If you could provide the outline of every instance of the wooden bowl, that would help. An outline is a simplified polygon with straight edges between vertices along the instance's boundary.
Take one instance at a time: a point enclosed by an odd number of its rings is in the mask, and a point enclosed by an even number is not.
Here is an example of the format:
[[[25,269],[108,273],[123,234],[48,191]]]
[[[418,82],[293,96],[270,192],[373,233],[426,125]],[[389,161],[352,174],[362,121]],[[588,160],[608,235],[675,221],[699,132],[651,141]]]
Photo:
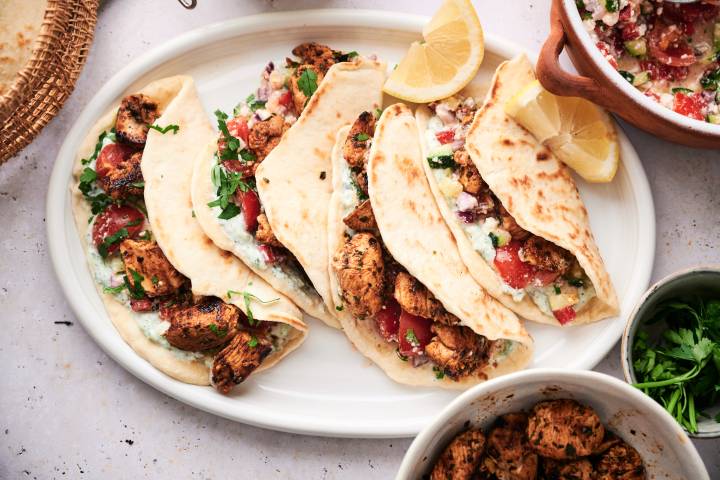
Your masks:
[[[613,112],[637,127],[666,140],[694,147],[720,149],[720,126],[696,120],[677,113],[647,97],[613,69],[594,44],[584,27],[574,0],[553,0],[550,19],[551,31],[540,53],[536,68],[539,80],[547,90],[557,95],[582,97]],[[560,66],[558,57],[565,47],[579,75],[569,73]]]

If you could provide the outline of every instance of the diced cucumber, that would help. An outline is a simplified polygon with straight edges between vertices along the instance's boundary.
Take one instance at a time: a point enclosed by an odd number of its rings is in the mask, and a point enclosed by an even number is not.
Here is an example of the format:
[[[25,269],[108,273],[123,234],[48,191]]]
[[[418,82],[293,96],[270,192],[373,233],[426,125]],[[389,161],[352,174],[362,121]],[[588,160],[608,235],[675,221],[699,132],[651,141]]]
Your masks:
[[[428,157],[433,157],[452,156],[453,152],[451,144],[445,144],[431,150],[429,153]]]
[[[500,229],[493,231],[497,239],[497,247],[501,247],[506,246],[510,242],[512,238],[510,234],[506,230]]]
[[[720,115],[716,114],[709,114],[707,117],[707,121],[710,123],[715,124],[720,124]]]
[[[635,76],[632,83],[635,87],[640,86],[644,84],[650,80],[650,74],[646,70],[635,75]]]
[[[639,39],[631,40],[624,42],[625,49],[633,56],[638,57],[646,55],[647,51],[647,44],[645,38],[637,38]]]

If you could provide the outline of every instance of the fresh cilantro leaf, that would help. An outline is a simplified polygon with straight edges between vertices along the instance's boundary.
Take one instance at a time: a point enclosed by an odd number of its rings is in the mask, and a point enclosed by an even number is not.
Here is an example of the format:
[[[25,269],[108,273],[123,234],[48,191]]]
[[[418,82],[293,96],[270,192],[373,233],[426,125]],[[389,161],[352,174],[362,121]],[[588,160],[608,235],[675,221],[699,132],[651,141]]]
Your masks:
[[[569,285],[580,288],[584,286],[584,283],[583,279],[579,278],[568,278],[567,281]]]
[[[124,278],[124,282],[132,298],[137,300],[145,297],[145,291],[142,285],[142,282],[145,278],[134,269],[129,269],[132,277],[132,281],[131,283],[126,275]]]
[[[107,258],[109,249],[112,245],[116,244],[129,237],[129,233],[126,227],[122,227],[113,234],[106,237],[98,247],[98,252],[102,258]]]
[[[354,136],[354,140],[360,142],[364,142],[370,139],[370,137],[368,134],[361,132],[362,133],[358,133]]]
[[[118,294],[127,288],[125,283],[124,283],[114,287],[104,287],[103,290],[106,293],[114,294]]]
[[[375,111],[375,115],[376,119],[379,119],[383,112],[384,111],[380,108],[376,108]]]
[[[436,379],[440,380],[444,378],[445,377],[445,373],[444,370],[437,366],[433,366],[432,370],[435,373]]]
[[[343,311],[344,307],[345,306],[340,305],[335,307],[336,311]]]
[[[164,127],[162,127],[156,124],[152,125],[149,125],[149,128],[157,131],[164,135],[165,134],[169,131],[172,131],[174,135],[178,133],[179,127],[180,129],[179,125],[174,124],[170,124]]]
[[[457,166],[452,155],[439,155],[432,157],[428,157],[427,160],[431,168],[436,169],[442,169],[449,168],[453,169]]]
[[[345,62],[350,60],[360,55],[355,51],[347,52],[349,53],[345,53],[338,51],[334,51],[333,54],[337,62]]]
[[[610,12],[617,12],[619,8],[620,0],[605,0],[605,6],[607,11]]]
[[[221,212],[218,216],[218,218],[226,220],[233,218],[239,214],[241,210],[238,206],[233,203],[229,203]]]
[[[225,328],[221,329],[214,323],[209,324],[209,329],[217,336],[221,338],[225,337],[226,336],[228,332]]]
[[[228,290],[227,293],[228,298],[232,298],[233,295],[241,295],[243,298],[246,310],[246,314],[248,321],[249,325],[253,326],[260,322],[255,320],[250,304],[252,300],[264,304],[272,303],[280,300],[277,298],[265,301],[250,293],[246,291],[240,291]]]
[[[298,79],[298,87],[308,99],[314,94],[318,87],[317,80],[317,75],[311,68],[305,68]]]
[[[256,160],[257,158],[255,154],[246,149],[242,149],[239,153],[241,159],[246,162],[251,162]]]
[[[367,200],[369,198],[367,194],[365,193],[357,182],[355,178],[352,178],[351,182],[356,192],[357,197],[360,202]]]
[[[405,337],[406,340],[411,346],[416,347],[420,345],[420,343],[418,339],[415,334],[414,329],[410,328],[406,330]]]
[[[247,345],[252,348],[256,347],[258,344],[258,340],[255,336],[251,336],[251,339],[248,341]]]

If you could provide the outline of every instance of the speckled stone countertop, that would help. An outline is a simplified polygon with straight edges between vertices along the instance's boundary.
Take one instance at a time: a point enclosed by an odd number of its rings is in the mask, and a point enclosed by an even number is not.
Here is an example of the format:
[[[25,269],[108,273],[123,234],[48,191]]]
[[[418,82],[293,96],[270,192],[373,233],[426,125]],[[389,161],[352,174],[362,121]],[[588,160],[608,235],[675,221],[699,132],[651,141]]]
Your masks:
[[[175,1],[110,0],[103,2],[91,54],[70,101],[34,142],[0,169],[0,317],[3,332],[0,353],[0,479],[98,478],[297,479],[392,479],[411,440],[357,440],[305,437],[254,428],[212,416],[180,403],[142,383],[109,359],[80,327],[64,298],[49,262],[45,224],[45,196],[52,165],[60,145],[73,122],[98,88],[134,57],[187,30],[232,17],[284,9],[334,7],[387,9],[431,15],[439,2],[361,0],[325,1],[198,0],[198,8],[187,12]],[[624,126],[644,163],[653,190],[657,219],[657,251],[653,280],[687,266],[720,262],[720,153],[674,146],[628,126]],[[476,5],[485,30],[508,38],[537,52],[548,31],[549,1],[534,0],[497,2],[477,0]],[[713,478],[720,478],[720,440],[695,441]],[[617,346],[597,368],[603,372],[621,377]]]

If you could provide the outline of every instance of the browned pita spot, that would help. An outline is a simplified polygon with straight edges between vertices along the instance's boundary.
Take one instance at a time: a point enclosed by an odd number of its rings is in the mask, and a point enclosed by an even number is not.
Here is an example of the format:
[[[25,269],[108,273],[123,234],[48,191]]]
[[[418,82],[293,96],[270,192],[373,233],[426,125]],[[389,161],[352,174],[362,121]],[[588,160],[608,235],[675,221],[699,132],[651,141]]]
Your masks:
[[[519,179],[517,178],[512,178],[511,180],[511,184],[516,187],[521,187],[519,186],[530,188],[531,184],[530,178],[526,175]]]
[[[549,159],[550,157],[549,153],[547,150],[543,150],[539,152],[538,152],[536,156],[536,159],[539,161],[544,161]]]
[[[544,193],[542,189],[538,189],[538,196],[539,198],[543,198],[544,199],[545,197]]]
[[[539,216],[540,216],[543,214],[544,210],[543,206],[541,204],[537,203],[536,202],[533,209],[535,213]]]
[[[301,217],[303,220],[307,220],[308,218],[308,212],[307,210],[303,210],[301,213]]]
[[[336,113],[336,118],[341,118],[341,114],[338,110]]]
[[[324,152],[318,148],[316,146],[313,150],[314,156],[315,154],[318,158],[322,158],[324,156]]]
[[[515,143],[511,140],[507,138],[503,138],[502,140],[502,144],[506,146],[513,146],[514,144]]]
[[[568,235],[570,239],[575,240],[578,238],[578,237],[577,233],[573,232],[570,232]]]
[[[567,176],[566,172],[564,172],[562,168],[550,173],[549,173],[542,171],[537,173],[538,178],[546,180],[554,180],[560,178],[564,176]]]
[[[414,167],[414,163],[412,159],[405,157],[400,160],[399,170],[405,177],[409,183],[413,183],[418,180],[419,174],[418,170]]]
[[[211,245],[213,243],[211,239],[208,237],[203,237],[203,243],[207,245]]]
[[[313,110],[315,109],[318,102],[314,101],[308,101],[302,112],[305,116],[309,116],[313,114]],[[314,93],[319,94],[321,94],[320,89],[319,89]]]
[[[412,212],[416,212],[417,207],[416,203],[412,200],[409,200],[405,203]]]

